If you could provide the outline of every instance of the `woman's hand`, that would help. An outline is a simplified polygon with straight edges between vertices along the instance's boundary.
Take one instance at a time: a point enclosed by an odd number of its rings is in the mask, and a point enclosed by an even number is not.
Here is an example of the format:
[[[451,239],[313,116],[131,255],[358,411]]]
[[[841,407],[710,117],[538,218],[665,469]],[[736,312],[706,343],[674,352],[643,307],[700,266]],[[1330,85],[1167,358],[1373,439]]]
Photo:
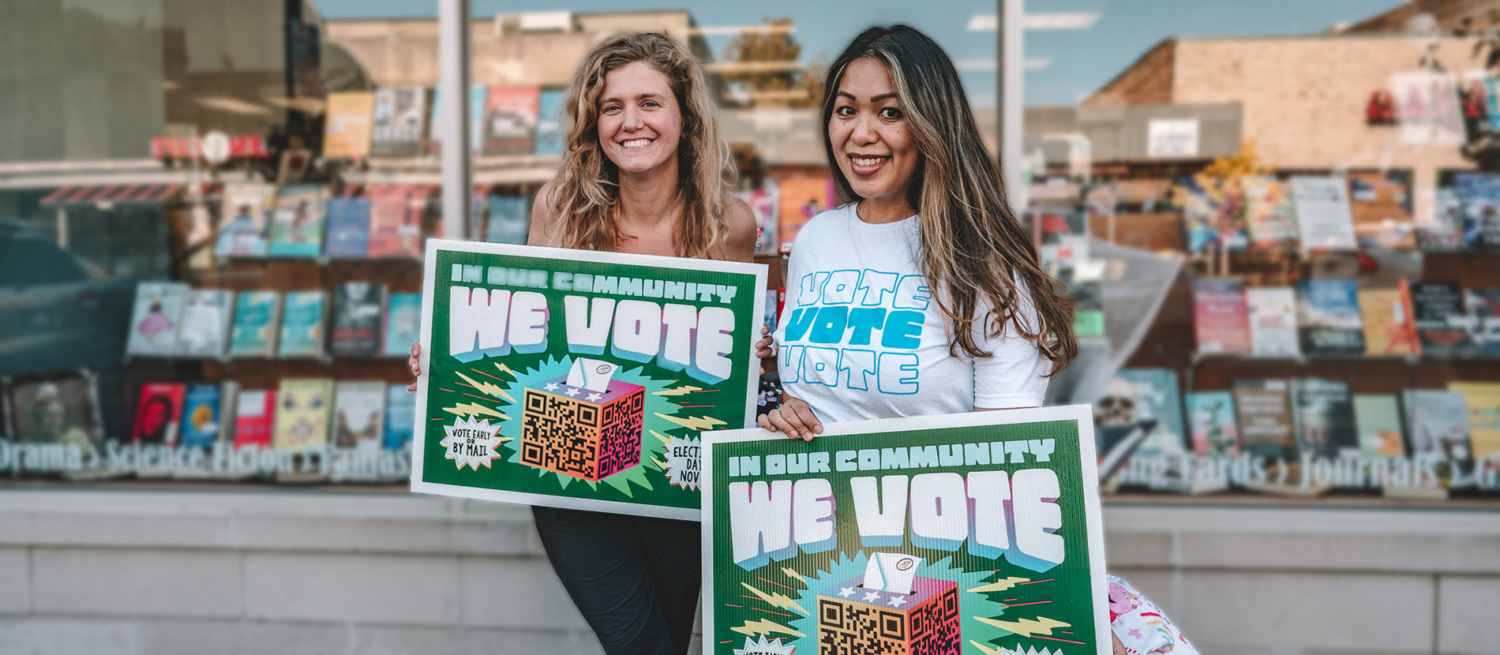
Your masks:
[[[770,330],[770,326],[762,325],[761,330],[762,339],[756,342],[755,349],[755,356],[757,360],[763,360],[774,355],[772,347],[773,343],[773,339],[769,336]],[[759,374],[763,375],[766,371],[762,363],[759,368]]]
[[[414,342],[410,349],[410,354],[408,362],[411,372],[414,377],[420,377],[420,366],[419,362],[420,348],[419,343]],[[414,381],[406,387],[409,392],[416,392],[418,383]]]
[[[806,402],[783,394],[783,400],[781,406],[758,418],[758,426],[773,432],[784,432],[789,438],[800,438],[810,442],[816,434],[821,434],[823,427]]]

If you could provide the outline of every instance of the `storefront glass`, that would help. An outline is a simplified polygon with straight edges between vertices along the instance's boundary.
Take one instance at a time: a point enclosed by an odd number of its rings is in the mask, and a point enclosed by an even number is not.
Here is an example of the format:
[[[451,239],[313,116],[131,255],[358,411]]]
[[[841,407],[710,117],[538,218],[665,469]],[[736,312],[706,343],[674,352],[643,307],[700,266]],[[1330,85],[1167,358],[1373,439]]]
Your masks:
[[[1202,493],[1229,488],[1302,494],[1472,496],[1494,493],[1500,341],[1494,339],[1500,268],[1493,237],[1496,116],[1492,2],[1178,2],[1150,4],[1034,0],[1026,6],[1024,160],[1031,217],[1043,254],[1080,301],[1080,322],[1112,346],[1125,369],[1080,382],[1076,400],[1094,400],[1102,434],[1122,434],[1147,422],[1156,424],[1117,484]],[[1163,278],[1156,318],[1135,323],[1141,280],[1131,272],[1145,252],[1181,266],[1182,276]]]

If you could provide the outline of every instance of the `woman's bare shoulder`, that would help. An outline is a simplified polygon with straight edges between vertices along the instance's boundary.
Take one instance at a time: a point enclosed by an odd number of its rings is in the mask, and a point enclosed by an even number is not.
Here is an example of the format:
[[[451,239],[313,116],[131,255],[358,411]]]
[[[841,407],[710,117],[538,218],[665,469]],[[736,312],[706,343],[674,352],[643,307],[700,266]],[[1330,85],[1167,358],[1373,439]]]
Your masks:
[[[551,195],[554,188],[554,181],[547,181],[536,194],[531,213],[530,228],[526,245],[550,245],[557,233],[556,218],[552,210],[551,201]]]
[[[735,261],[753,261],[756,243],[758,238],[758,226],[753,211],[742,199],[732,196],[725,215],[728,231],[726,242],[727,259]]]

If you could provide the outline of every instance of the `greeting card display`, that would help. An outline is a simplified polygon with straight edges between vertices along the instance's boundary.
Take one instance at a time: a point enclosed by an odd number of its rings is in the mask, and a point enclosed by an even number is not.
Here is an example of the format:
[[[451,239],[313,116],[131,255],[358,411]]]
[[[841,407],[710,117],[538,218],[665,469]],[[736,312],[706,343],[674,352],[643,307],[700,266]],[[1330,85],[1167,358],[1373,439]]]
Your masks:
[[[668,518],[697,519],[700,505],[700,432],[753,425],[758,363],[751,352],[760,327],[766,271],[759,265],[430,239],[425,259],[421,339],[423,360],[413,430],[413,491]]]

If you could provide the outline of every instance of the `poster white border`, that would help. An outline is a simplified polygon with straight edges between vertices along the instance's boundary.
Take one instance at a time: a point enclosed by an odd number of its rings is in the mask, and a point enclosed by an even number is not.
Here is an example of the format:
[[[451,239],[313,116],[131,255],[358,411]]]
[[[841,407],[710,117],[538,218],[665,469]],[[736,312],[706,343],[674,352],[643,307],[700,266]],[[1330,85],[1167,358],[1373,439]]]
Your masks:
[[[423,372],[430,372],[432,324],[437,254],[442,251],[489,254],[509,256],[742,274],[754,276],[757,296],[751,300],[752,317],[760,317],[764,310],[764,293],[768,271],[764,264],[695,259],[439,239],[427,239],[423,267],[422,304],[419,363]],[[431,376],[424,374],[417,378],[415,424],[413,429],[411,492],[491,501],[694,521],[700,518],[700,509],[667,507],[640,503],[559,496],[429,482],[423,479],[426,437],[428,384]],[[745,402],[745,425],[755,425],[758,375],[751,373],[747,387]],[[761,321],[756,320],[744,337],[748,342],[747,371],[757,371],[760,363],[755,356],[754,342],[759,339]],[[700,494],[707,486],[700,485]]]
[[[1112,655],[1112,640],[1107,603],[1108,589],[1106,575],[1101,503],[1099,492],[1092,409],[1089,405],[1066,406],[992,411],[824,424],[824,431],[814,439],[840,435],[899,432],[951,428],[1061,421],[1073,421],[1077,424],[1078,446],[1084,495],[1085,525],[1089,555],[1089,574],[1095,623],[1095,637],[1099,655]],[[704,433],[702,458],[703,490],[701,499],[704,513],[701,530],[703,560],[702,567],[703,592],[701,600],[703,639],[703,655],[713,655],[717,646],[714,622],[714,563],[713,525],[714,447],[720,444],[783,439],[788,436],[759,428]]]

